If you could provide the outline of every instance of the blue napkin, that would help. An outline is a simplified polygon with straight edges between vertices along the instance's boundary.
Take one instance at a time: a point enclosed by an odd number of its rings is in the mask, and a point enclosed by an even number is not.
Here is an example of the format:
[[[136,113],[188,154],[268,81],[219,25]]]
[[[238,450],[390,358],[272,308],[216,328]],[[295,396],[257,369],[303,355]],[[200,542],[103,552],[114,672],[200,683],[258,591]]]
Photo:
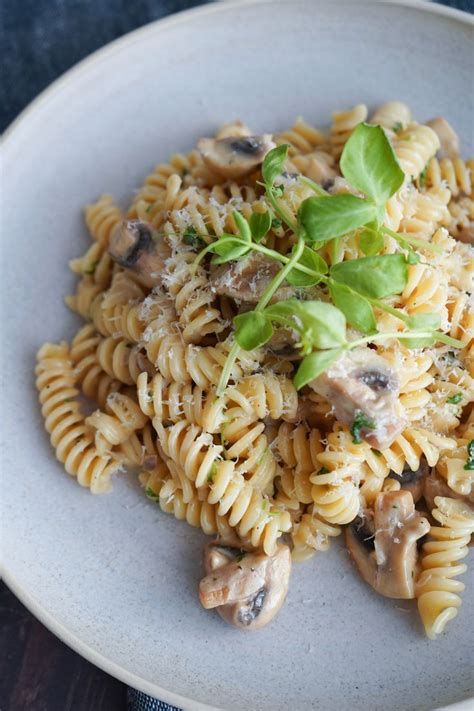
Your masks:
[[[128,691],[127,704],[129,711],[182,711],[175,707],[153,698],[139,691],[129,688]],[[474,13],[474,0],[435,0],[441,4],[469,12]]]

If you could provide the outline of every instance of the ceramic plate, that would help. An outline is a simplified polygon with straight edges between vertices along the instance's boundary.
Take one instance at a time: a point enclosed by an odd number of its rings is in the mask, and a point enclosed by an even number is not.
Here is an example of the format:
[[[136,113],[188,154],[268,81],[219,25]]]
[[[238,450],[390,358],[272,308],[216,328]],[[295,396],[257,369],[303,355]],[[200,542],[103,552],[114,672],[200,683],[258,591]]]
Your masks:
[[[63,295],[72,291],[74,278],[67,268],[68,259],[82,253],[88,243],[80,207],[108,190],[125,204],[146,173],[173,151],[190,149],[201,135],[209,135],[220,124],[238,116],[261,133],[288,126],[297,114],[316,124],[328,122],[331,111],[363,101],[371,106],[394,97],[409,103],[418,118],[445,115],[464,137],[466,151],[472,150],[472,20],[466,15],[423,3],[320,0],[263,1],[214,4],[147,26],[98,52],[53,85],[10,128],[4,144],[3,262],[4,310],[2,347],[3,357],[3,553],[6,582],[38,618],[79,653],[121,680],[185,709],[364,709],[428,709],[465,699],[472,693],[472,628],[474,601],[472,577],[459,614],[443,637],[434,642],[425,638],[413,604],[379,598],[357,577],[342,547],[295,566],[288,601],[274,623],[259,633],[241,634],[199,606],[196,593],[204,537],[148,502],[132,479],[117,479],[112,494],[94,497],[78,486],[55,461],[39,413],[33,377],[34,355],[41,342],[71,337],[80,322],[62,305]]]

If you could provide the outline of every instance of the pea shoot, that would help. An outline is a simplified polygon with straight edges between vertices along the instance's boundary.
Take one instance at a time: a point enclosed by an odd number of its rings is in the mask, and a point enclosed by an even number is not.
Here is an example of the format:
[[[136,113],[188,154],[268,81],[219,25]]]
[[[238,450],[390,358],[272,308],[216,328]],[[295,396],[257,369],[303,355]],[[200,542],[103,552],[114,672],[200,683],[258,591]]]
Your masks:
[[[224,366],[216,393],[222,397],[240,349],[252,350],[265,344],[272,338],[275,328],[288,328],[298,336],[297,346],[303,357],[294,379],[295,386],[299,389],[321,374],[346,351],[368,343],[397,338],[410,348],[429,347],[438,341],[459,349],[464,344],[440,331],[440,316],[430,313],[410,315],[383,300],[402,293],[408,281],[408,267],[421,259],[413,248],[440,251],[440,247],[406,235],[400,235],[383,226],[386,203],[405,182],[405,176],[382,127],[361,123],[346,143],[340,162],[342,174],[362,196],[347,194],[331,195],[311,180],[300,177],[316,194],[303,201],[295,218],[280,199],[285,191],[278,180],[283,173],[288,151],[288,145],[278,146],[267,154],[262,165],[262,177],[268,209],[262,212],[254,212],[248,221],[237,210],[232,213],[236,230],[235,234],[225,233],[202,249],[195,261],[196,268],[207,254],[212,255],[211,264],[217,265],[244,258],[256,251],[280,263],[282,268],[269,283],[255,309],[234,317],[235,340]],[[322,246],[330,244],[350,233],[359,235],[361,249],[366,257],[329,264],[316,252]],[[299,290],[322,284],[332,302],[294,298],[271,305],[273,296],[284,281]],[[265,245],[265,237],[276,223],[293,231],[297,240],[290,254],[283,255]],[[404,323],[407,330],[378,334],[375,309],[387,312]],[[379,255],[387,236],[397,240],[405,253]],[[346,336],[347,325],[357,329],[363,337],[349,342]],[[355,421],[354,440],[360,438],[360,429],[371,425]]]

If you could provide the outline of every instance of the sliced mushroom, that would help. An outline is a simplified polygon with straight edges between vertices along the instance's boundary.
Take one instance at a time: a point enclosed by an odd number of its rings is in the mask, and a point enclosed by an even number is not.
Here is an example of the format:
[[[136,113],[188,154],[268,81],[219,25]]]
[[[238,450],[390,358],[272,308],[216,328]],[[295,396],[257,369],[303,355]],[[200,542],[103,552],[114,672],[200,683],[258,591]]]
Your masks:
[[[413,498],[409,491],[400,490],[395,492],[383,492],[378,495],[375,504],[373,515],[364,521],[357,519],[346,529],[346,543],[353,559],[363,579],[382,596],[399,599],[410,599],[415,596],[414,583],[417,571],[417,541],[429,532],[430,526],[428,520],[415,510]]]
[[[264,255],[255,252],[241,260],[222,265],[213,272],[210,278],[211,288],[219,295],[228,296],[239,301],[250,303],[257,303],[272,279],[281,270],[278,262]],[[272,302],[287,299],[294,295],[294,289],[290,287],[280,287],[272,298]]]
[[[210,169],[225,177],[232,178],[238,178],[248,174],[260,165],[268,152],[276,146],[269,134],[264,135],[240,136],[230,136],[219,139],[202,138],[198,142],[198,148],[205,162]]]
[[[205,609],[216,608],[221,617],[228,623],[245,630],[259,629],[265,625],[276,615],[286,598],[291,570],[291,558],[289,546],[280,545],[271,557],[262,553],[254,553],[224,546],[217,542],[206,545],[204,553],[204,565],[206,576],[200,581],[199,594],[201,603]]]
[[[109,248],[109,253],[115,262],[126,268],[130,269],[139,275],[141,283],[150,288],[160,283],[160,277],[164,268],[165,260],[171,256],[171,249],[167,241],[163,238],[154,241],[152,227],[147,223],[141,220],[122,221],[112,236]]]
[[[430,512],[435,508],[434,498],[438,496],[466,500],[469,504],[474,505],[474,490],[469,495],[465,496],[456,492],[450,488],[445,479],[433,468],[429,475],[424,479],[423,497]]]
[[[470,222],[469,224],[463,225],[457,230],[455,237],[457,240],[466,244],[474,246],[474,222]]]
[[[401,488],[408,491],[412,494],[415,504],[423,495],[425,480],[429,473],[429,468],[425,458],[424,457],[420,460],[420,464],[418,469],[414,471],[406,464],[400,475],[393,471],[389,473],[388,478],[393,479],[400,482]]]
[[[240,120],[236,120],[236,121],[229,123],[223,125],[216,134],[216,139],[220,140],[221,139],[232,137],[232,138],[245,137],[252,135],[251,130],[244,124]]]
[[[353,433],[358,435],[379,451],[388,448],[404,428],[405,422],[396,412],[397,398],[399,390],[399,380],[397,372],[381,357],[368,348],[360,348],[353,350],[339,359],[324,373],[309,384],[314,391],[327,399],[333,407],[337,419],[351,428]]]
[[[460,150],[460,141],[457,134],[449,123],[443,117],[437,117],[427,121],[427,124],[437,135],[440,141],[440,145],[439,156],[453,159],[459,156]]]

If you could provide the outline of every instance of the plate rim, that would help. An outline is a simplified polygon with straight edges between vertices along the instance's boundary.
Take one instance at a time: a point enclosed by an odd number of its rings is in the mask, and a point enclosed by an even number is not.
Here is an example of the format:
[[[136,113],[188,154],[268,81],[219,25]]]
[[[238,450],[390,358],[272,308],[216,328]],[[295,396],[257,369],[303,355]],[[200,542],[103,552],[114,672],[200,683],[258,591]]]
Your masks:
[[[172,27],[184,24],[195,15],[204,16],[222,12],[229,9],[260,4],[273,5],[277,2],[288,3],[292,0],[219,0],[215,2],[204,4],[147,23],[113,40],[94,51],[72,66],[42,90],[12,121],[1,134],[1,142],[5,158],[19,131],[34,113],[56,97],[66,85],[73,81],[92,66],[105,60],[114,53],[119,52],[136,43],[149,34],[160,34]],[[85,659],[123,683],[172,705],[191,711],[226,711],[223,709],[200,702],[164,688],[155,682],[150,682],[109,659],[106,655],[83,642],[82,639],[61,623],[16,580],[13,570],[8,569],[2,556],[0,563],[0,576],[7,586],[36,619],[64,643]],[[363,0],[372,4],[414,8],[422,11],[455,19],[474,28],[474,16],[467,12],[426,0]],[[474,695],[463,700],[438,708],[438,711],[469,711]],[[315,0],[321,5],[328,5],[332,0]],[[345,0],[335,0],[341,3]],[[354,3],[358,0],[349,0]]]

